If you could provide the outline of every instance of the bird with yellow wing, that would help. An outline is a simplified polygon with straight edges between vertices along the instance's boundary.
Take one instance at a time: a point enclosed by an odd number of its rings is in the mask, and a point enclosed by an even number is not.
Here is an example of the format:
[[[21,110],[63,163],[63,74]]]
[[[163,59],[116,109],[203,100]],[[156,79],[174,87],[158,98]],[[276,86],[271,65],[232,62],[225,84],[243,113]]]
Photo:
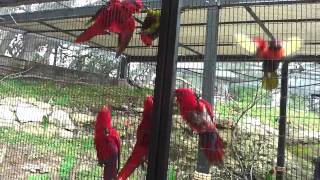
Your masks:
[[[296,52],[301,48],[302,44],[302,40],[298,37],[292,37],[284,41],[280,41],[273,39],[271,41],[267,41],[260,37],[254,37],[251,39],[245,35],[241,34],[235,34],[234,37],[236,41],[240,46],[251,54],[255,54],[258,58],[263,60],[263,72],[264,74],[262,80],[262,87],[267,90],[272,90],[278,87],[278,77],[277,70],[279,66],[280,61],[285,57],[291,55]]]

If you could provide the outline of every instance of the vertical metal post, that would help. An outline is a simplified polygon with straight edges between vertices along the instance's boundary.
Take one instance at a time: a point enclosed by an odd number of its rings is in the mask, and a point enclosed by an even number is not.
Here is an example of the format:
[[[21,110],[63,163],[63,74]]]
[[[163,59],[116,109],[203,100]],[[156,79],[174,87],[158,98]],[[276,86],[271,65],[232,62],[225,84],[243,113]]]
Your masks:
[[[284,167],[285,165],[285,157],[286,137],[286,127],[287,109],[287,105],[288,85],[288,61],[284,60],[281,71],[281,91],[280,108],[279,129],[278,145],[278,149],[276,175],[276,180],[282,180],[285,169]]]
[[[58,44],[55,44],[55,48],[54,59],[53,66],[56,66],[58,53],[58,46],[59,48]]]
[[[314,160],[314,169],[315,167],[314,172],[314,180],[320,180],[320,157],[316,157]]]
[[[149,149],[147,180],[166,180],[168,167],[169,151],[172,120],[172,106],[173,94],[172,92],[175,86],[177,54],[178,50],[178,37],[180,25],[180,0],[162,0],[162,7],[161,11],[159,43],[157,61],[155,89],[154,91],[153,128],[153,134]]]
[[[127,60],[126,58],[121,58],[120,65],[120,70],[119,77],[122,79],[126,78],[127,66],[128,65]]]
[[[218,5],[216,6],[212,6],[208,7],[207,15],[207,19],[206,40],[205,44],[204,67],[203,77],[202,90],[202,97],[208,101],[209,103],[214,104],[214,93],[216,69],[217,57],[218,30],[219,18],[219,9]],[[204,173],[208,174],[210,167],[206,157],[204,156],[203,152],[200,148],[200,144],[199,143],[198,153],[197,168],[197,172]]]

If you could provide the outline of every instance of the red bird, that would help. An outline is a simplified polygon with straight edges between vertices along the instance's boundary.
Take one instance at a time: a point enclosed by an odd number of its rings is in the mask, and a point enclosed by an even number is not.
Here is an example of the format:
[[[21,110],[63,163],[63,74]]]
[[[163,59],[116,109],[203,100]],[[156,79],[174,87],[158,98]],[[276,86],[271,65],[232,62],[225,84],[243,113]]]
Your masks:
[[[120,172],[118,176],[119,180],[124,180],[128,178],[135,169],[147,159],[149,150],[149,144],[151,136],[152,130],[152,120],[153,102],[153,98],[152,96],[148,96],[145,100],[144,105],[143,117],[141,122],[139,126],[138,127],[136,135],[137,136],[137,140],[131,155],[124,166]]]
[[[117,178],[117,170],[119,169],[120,159],[120,138],[119,134],[116,129],[112,128],[111,123],[111,115],[110,111],[107,107],[103,107],[97,116],[94,135],[94,141],[99,165],[104,165],[104,180],[112,180]]]
[[[272,40],[268,42],[263,39],[259,37],[255,37],[251,40],[244,35],[240,34],[236,34],[235,37],[236,40],[240,45],[243,48],[247,51],[253,54],[255,53],[258,58],[263,59],[263,69],[264,75],[262,81],[262,85],[264,89],[271,90],[277,88],[278,84],[278,79],[277,70],[279,66],[280,61],[286,56],[288,56],[297,51],[301,47],[302,41],[299,37],[292,37],[285,41],[281,42],[276,40]]]
[[[96,21],[76,39],[75,43],[80,43],[85,42],[97,35],[107,34],[111,32],[119,34],[118,41],[118,45],[116,57],[118,57],[125,49],[129,43],[133,35],[135,28],[135,20],[133,14],[140,11],[143,7],[141,0],[125,0],[121,2],[118,0],[110,0],[107,4],[100,9],[92,19],[92,20]]]
[[[217,131],[216,124],[214,118],[214,114],[211,106],[206,100],[202,99],[198,99],[198,98],[192,89],[188,88],[179,88],[175,90],[176,96],[176,100],[180,110],[180,114],[181,114],[183,118],[189,126],[194,131],[199,134],[199,141],[202,149],[210,164],[213,165],[219,165],[223,163],[224,147],[223,142]]]

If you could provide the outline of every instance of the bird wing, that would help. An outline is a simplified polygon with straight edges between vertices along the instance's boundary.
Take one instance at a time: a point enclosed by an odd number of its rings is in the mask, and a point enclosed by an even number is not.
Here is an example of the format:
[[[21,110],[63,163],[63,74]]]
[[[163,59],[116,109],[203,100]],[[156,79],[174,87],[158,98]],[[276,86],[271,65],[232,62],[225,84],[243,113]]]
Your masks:
[[[285,56],[288,56],[296,52],[301,48],[302,44],[302,42],[303,42],[301,38],[297,37],[292,37],[288,39],[289,40],[284,41],[282,47],[284,48],[285,52]]]
[[[246,35],[240,34],[235,34],[234,37],[235,41],[236,39],[237,44],[238,44],[244,49],[250,53],[253,54],[255,54],[257,49],[257,44],[248,37]]]

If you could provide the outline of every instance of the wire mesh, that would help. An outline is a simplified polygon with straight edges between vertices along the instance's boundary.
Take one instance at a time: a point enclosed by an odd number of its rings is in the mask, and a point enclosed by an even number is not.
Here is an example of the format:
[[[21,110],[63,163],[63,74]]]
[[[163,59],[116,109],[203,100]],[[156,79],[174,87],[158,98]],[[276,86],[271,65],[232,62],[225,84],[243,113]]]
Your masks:
[[[137,27],[128,48],[120,58],[114,58],[118,40],[116,34],[100,35],[81,45],[74,43],[75,38],[88,27],[87,23],[105,1],[78,1],[74,0],[21,6],[0,9],[0,14],[3,20],[0,24],[0,70],[1,74],[0,83],[0,179],[101,179],[104,171],[97,164],[96,152],[94,148],[93,133],[96,115],[103,105],[111,105],[113,125],[121,134],[121,168],[125,164],[136,142],[136,131],[141,120],[145,96],[153,94],[156,74],[156,58],[158,50],[158,38],[151,47],[147,47],[140,41],[141,22],[146,16],[145,12],[135,14]],[[286,129],[285,179],[313,179],[314,159],[319,156],[319,121],[320,103],[319,86],[317,29],[319,24],[319,3],[285,1],[269,3],[258,1],[221,1],[219,11],[218,42],[206,43],[208,24],[208,12],[217,4],[207,1],[187,0],[181,12],[176,87],[189,87],[202,97],[204,82],[206,47],[217,45],[218,61],[216,65],[213,92],[215,117],[219,133],[225,145],[224,165],[210,167],[210,179],[264,179],[277,166],[278,126],[280,111],[280,89],[281,67],[277,70],[279,82],[278,87],[272,91],[267,91],[261,88],[262,70],[262,61],[239,46],[233,37],[236,32],[252,36],[268,37],[261,27],[261,23],[278,39],[285,40],[292,36],[299,36],[305,42],[297,53],[289,57],[288,98]],[[170,144],[168,179],[209,179],[208,175],[197,172],[198,148],[198,137],[181,118],[179,110],[175,102],[173,113],[173,123]],[[142,164],[131,174],[130,179],[144,179],[147,173],[146,164]],[[260,20],[255,20],[241,3],[247,3]],[[151,8],[159,9],[161,2],[157,1],[143,2]]]

